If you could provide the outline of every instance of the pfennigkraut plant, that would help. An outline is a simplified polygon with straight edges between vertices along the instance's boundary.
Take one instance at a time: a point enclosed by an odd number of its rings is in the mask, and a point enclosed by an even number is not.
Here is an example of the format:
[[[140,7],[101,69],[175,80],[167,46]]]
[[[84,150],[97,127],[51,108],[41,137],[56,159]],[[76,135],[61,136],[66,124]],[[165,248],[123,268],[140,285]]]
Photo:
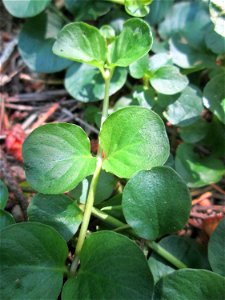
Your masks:
[[[49,124],[39,127],[30,134],[23,145],[23,152],[27,181],[37,191],[28,208],[29,222],[9,225],[14,221],[4,210],[7,199],[7,189],[2,184],[1,205],[1,214],[7,224],[1,231],[1,299],[56,299],[61,295],[62,300],[73,299],[207,299],[223,299],[225,290],[225,279],[224,251],[220,246],[224,241],[225,221],[221,222],[209,242],[208,257],[209,263],[201,248],[191,240],[175,236],[167,236],[157,243],[158,239],[182,229],[188,220],[191,204],[188,188],[183,180],[173,169],[165,165],[169,156],[170,148],[164,124],[160,117],[149,108],[132,105],[115,111],[108,116],[110,91],[116,71],[129,67],[131,75],[136,79],[144,78],[145,88],[150,84],[160,93],[170,95],[178,93],[186,88],[188,82],[186,77],[167,61],[156,68],[149,61],[148,54],[152,46],[152,34],[149,25],[141,19],[133,18],[125,22],[121,32],[118,36],[110,26],[104,26],[100,29],[82,22],[76,22],[66,25],[59,33],[53,47],[53,52],[60,57],[88,65],[90,73],[94,66],[100,71],[104,85],[104,96],[99,137],[99,145],[97,155],[91,154],[89,138],[81,127],[66,123]],[[119,196],[104,202],[98,199],[97,194],[103,172],[111,180],[116,180],[111,174],[127,180],[124,188]],[[78,201],[77,190],[80,184],[88,184],[87,194],[82,201]],[[176,84],[164,86],[157,78],[168,78],[169,73]],[[96,229],[90,226],[91,215],[101,221]],[[69,250],[74,249],[71,260],[67,259],[69,255]],[[145,1],[145,6],[151,1]]]

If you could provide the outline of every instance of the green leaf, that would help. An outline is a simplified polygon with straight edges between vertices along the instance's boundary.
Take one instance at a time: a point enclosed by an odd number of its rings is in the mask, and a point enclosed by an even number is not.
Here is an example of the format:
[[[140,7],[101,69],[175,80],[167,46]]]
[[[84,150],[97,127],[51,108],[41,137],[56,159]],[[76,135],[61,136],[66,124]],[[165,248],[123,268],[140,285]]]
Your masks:
[[[105,2],[101,0],[94,0],[96,1],[90,0],[85,0],[85,6],[83,0],[64,0],[65,6],[76,18],[77,21],[82,20],[95,20],[99,17],[106,14],[106,13],[110,11],[111,7],[111,5],[109,2]]]
[[[144,21],[140,19],[136,18],[132,18],[125,22],[122,31],[119,36],[115,38],[114,42],[109,46],[108,57],[108,63],[110,67],[118,66],[125,67],[129,65],[142,57],[148,53],[152,45],[152,34],[149,25]]]
[[[225,255],[225,234],[224,236],[225,228],[225,219],[224,219],[222,220],[221,220],[214,232],[210,238],[208,246],[208,253],[209,261],[213,271],[223,276],[225,276],[225,259],[224,261]]]
[[[209,7],[211,19],[215,26],[214,30],[219,34],[224,37],[225,37],[225,29],[224,31],[225,25],[225,5],[223,1],[224,0],[210,0],[209,5]]]
[[[115,187],[116,183],[117,182],[115,178],[112,174],[102,171],[100,174],[95,196],[95,204],[98,204],[110,197]],[[89,177],[85,179],[76,187],[71,192],[70,190],[70,194],[75,200],[79,200],[81,203],[85,204],[87,197],[92,177]]]
[[[77,231],[79,227],[82,220],[83,215],[76,202],[71,200],[71,199],[64,195],[50,195],[37,194],[33,198],[30,204],[29,204],[27,213],[30,221],[34,221],[42,223],[51,226],[62,235],[65,240],[69,241]]]
[[[196,299],[212,299],[219,300],[223,299],[225,291],[225,278],[212,272],[205,270],[186,269],[182,269],[177,271],[162,278],[157,284],[155,288],[154,295],[153,299],[162,300],[166,299],[169,300],[180,299],[185,300]]]
[[[190,125],[185,127],[179,128],[180,135],[184,142],[189,143],[196,143],[200,141],[207,135],[209,128],[209,124],[203,119],[199,119],[194,123]]]
[[[194,47],[181,36],[177,35],[175,35],[170,41],[169,43],[170,47],[170,53],[172,57],[174,64],[175,64],[182,68],[186,69],[199,68],[197,69],[210,68],[214,68],[216,65],[216,56],[212,54],[202,50],[200,47],[196,48]]]
[[[23,0],[23,2],[17,1],[7,0],[3,0],[3,3],[5,7],[9,12],[11,14],[15,17],[22,18],[32,17],[37,15],[43,11],[48,5],[50,2],[50,0],[43,0],[39,1],[33,0]]]
[[[151,5],[150,13],[145,17],[145,20],[149,22],[150,25],[156,25],[160,23],[163,20],[167,13],[169,11],[173,4],[173,0],[168,0],[166,1],[153,1]]]
[[[194,123],[199,119],[202,112],[204,108],[203,107],[201,93],[199,89],[194,87],[195,86],[187,86],[182,92],[182,93],[175,96],[175,101],[168,106],[166,112],[164,112],[164,115],[169,122],[174,125],[176,125],[182,127],[188,126]]]
[[[103,124],[100,134],[100,144],[104,152],[105,156],[103,163],[103,169],[118,176],[118,177],[129,178],[137,171],[150,169],[156,166],[163,165],[169,156],[169,145],[168,140],[163,122],[157,114],[150,110],[142,107],[130,106],[116,111],[109,116]]]
[[[159,243],[160,247],[161,246],[170,253],[185,264],[190,268],[194,268],[201,269],[209,268],[209,264],[207,260],[206,252],[196,241],[185,236],[184,237],[172,235],[173,236],[168,236],[162,239]],[[177,269],[173,265],[154,252],[153,251],[148,261],[149,266],[152,273],[154,277],[156,283],[161,277],[171,273]]]
[[[175,161],[175,165],[176,171],[180,174],[187,184],[188,186],[193,188],[200,187],[213,183],[218,182],[222,177],[225,173],[223,163],[218,159],[211,156],[202,157],[195,151],[193,146],[185,143],[180,145],[177,149]]]
[[[152,1],[153,0],[125,0],[125,9],[128,14],[135,17],[142,17],[146,16],[149,12],[150,10],[148,6]]]
[[[63,274],[67,271],[64,263],[67,257],[68,251],[66,243],[62,237],[53,229],[46,225],[38,223],[31,223],[27,222],[8,226],[1,231],[0,257],[1,267],[0,279],[1,295],[3,299],[24,299],[24,297],[28,299],[48,299],[57,300],[63,283]]]
[[[142,78],[146,75],[144,74],[148,74],[149,70],[149,58],[148,54],[147,54],[140,59],[136,61],[129,66],[129,70],[130,74],[133,78],[138,79]]]
[[[188,219],[191,207],[191,202],[189,193],[187,187],[183,181],[174,170],[168,167],[156,167],[149,171],[141,171],[135,175],[129,180],[124,189],[123,196],[122,206],[125,218],[127,222],[140,237],[150,240],[154,240],[166,234],[174,232],[183,228]],[[176,218],[172,218],[173,214],[176,213]]]
[[[116,233],[107,231],[102,231],[90,235],[85,242],[81,252],[80,258],[81,266],[76,277],[68,280],[64,286],[62,294],[62,300],[83,299],[151,299],[153,291],[153,279],[142,251],[140,249],[137,245],[126,237]]]
[[[19,44],[18,42],[19,51],[24,61],[29,68],[36,72],[52,73],[60,71],[68,67],[71,63],[70,61],[58,57],[52,53],[52,47],[54,43],[56,36],[58,32],[61,28],[63,24],[63,20],[57,15],[51,11],[47,11],[33,18],[27,20],[24,25],[20,33],[19,38]],[[42,1],[36,1],[39,3]],[[22,7],[21,2],[20,5]]]
[[[214,31],[213,26],[209,26],[205,35],[205,42],[207,47],[213,52],[217,54],[224,54],[225,52],[225,42],[224,37],[223,37]]]
[[[71,60],[85,63],[101,68],[104,66],[106,58],[107,46],[104,38],[96,27],[90,25],[82,22],[75,22],[67,25],[60,31],[54,44],[53,48],[53,52],[57,55]]]
[[[23,145],[23,155],[27,180],[32,187],[39,192],[46,194],[58,194],[72,189],[81,181],[86,177],[94,173],[96,162],[96,158],[92,157],[90,150],[90,142],[85,132],[78,126],[66,123],[57,123],[55,124],[47,124],[36,129],[28,136]]]
[[[155,71],[157,72],[155,72],[150,78],[150,82],[154,89],[160,93],[165,94],[172,95],[180,92],[185,89],[185,88],[188,84],[188,80],[186,76],[181,74],[179,71],[179,69],[174,66],[164,66]]]
[[[140,106],[148,108],[152,108],[155,104],[155,99],[154,101],[155,94],[153,90],[151,89],[146,89],[145,87],[141,86],[136,86],[133,91],[132,98],[137,101]]]
[[[15,221],[12,215],[9,213],[1,209],[0,210],[0,230],[1,230],[5,227],[15,223]]]
[[[68,70],[66,74],[65,81],[65,86],[67,90],[70,94],[72,96],[77,100],[84,102],[92,102],[104,99],[104,92],[105,84],[101,72],[96,68],[92,66],[78,63],[74,63]],[[126,81],[127,75],[127,70],[124,68],[116,68],[114,73],[110,82],[110,86],[109,95],[112,95],[122,88]]]
[[[225,81],[224,78],[224,74],[222,74],[216,76],[209,81],[205,87],[203,93],[203,102],[206,107],[217,116],[218,119],[224,124],[225,124],[225,92],[224,85]]]
[[[4,209],[8,200],[8,190],[6,186],[2,180],[0,180],[0,209]]]

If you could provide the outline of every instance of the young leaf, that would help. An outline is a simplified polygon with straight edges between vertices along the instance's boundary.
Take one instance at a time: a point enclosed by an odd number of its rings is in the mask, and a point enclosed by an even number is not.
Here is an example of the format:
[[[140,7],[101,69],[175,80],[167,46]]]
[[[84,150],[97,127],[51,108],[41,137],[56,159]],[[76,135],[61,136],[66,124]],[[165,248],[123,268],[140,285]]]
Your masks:
[[[225,278],[219,275],[209,271],[205,270],[186,269],[182,269],[174,272],[162,278],[157,284],[155,288],[154,293],[153,300],[162,300],[166,299],[169,300],[180,299],[184,300],[197,299],[216,299],[218,300],[223,299],[225,291]]]
[[[82,22],[76,22],[66,25],[59,33],[57,39],[53,47],[53,52],[57,55],[71,60],[85,63],[101,68],[104,66],[106,58],[107,48],[105,40],[96,27],[87,24]]]
[[[92,157],[90,150],[90,142],[85,132],[78,126],[72,124],[62,123],[55,124],[47,124],[36,129],[28,136],[23,145],[23,155],[27,180],[34,189],[41,193],[48,194],[59,194],[72,189],[81,181],[86,177],[94,173],[96,162],[96,158]]]
[[[218,182],[222,177],[225,173],[223,162],[212,156],[202,157],[195,151],[193,145],[182,143],[177,149],[175,161],[175,166],[176,170],[182,177],[185,181],[189,187],[201,187],[213,183]]]
[[[185,88],[188,84],[188,80],[186,76],[182,75],[179,71],[179,69],[174,66],[164,66],[155,71],[153,75],[153,76],[150,77],[150,82],[154,89],[160,93],[164,94],[171,95],[178,93],[185,89]]]
[[[0,209],[4,209],[8,200],[8,190],[6,186],[2,180],[0,180]]]
[[[224,236],[225,230],[225,219],[223,219],[219,224],[214,232],[211,237],[208,246],[208,253],[209,261],[213,271],[223,276],[225,276],[225,246],[225,234]]]
[[[92,66],[78,63],[74,63],[68,70],[66,74],[65,81],[65,86],[67,90],[70,94],[72,96],[77,100],[84,102],[92,102],[104,99],[104,90],[105,86],[103,78],[101,72],[96,68]],[[124,68],[116,68],[110,82],[110,86],[109,93],[110,96],[115,93],[122,88],[126,81],[127,75],[127,70]]]
[[[204,251],[203,247],[199,244],[193,239],[187,237],[172,235],[173,236],[168,236],[159,241],[159,245],[169,252],[185,264],[190,268],[204,269],[209,268],[209,264],[207,259],[207,255],[206,251]],[[153,251],[148,261],[149,266],[152,273],[154,277],[154,281],[157,282],[161,277],[171,273],[177,269],[173,265],[154,252]]]
[[[224,74],[222,74],[216,76],[209,81],[205,87],[203,93],[204,99],[203,97],[203,102],[206,107],[217,116],[220,121],[224,124],[225,124],[225,90],[224,86],[225,82],[224,78]]]
[[[116,111],[109,116],[103,124],[100,134],[100,144],[104,152],[105,156],[103,163],[103,169],[118,176],[118,177],[129,178],[137,171],[150,169],[155,166],[163,165],[169,156],[169,145],[168,140],[163,122],[157,114],[150,110],[142,107],[130,106]]]
[[[165,113],[164,111],[164,115],[169,122],[174,125],[179,125],[177,126],[184,127],[190,125],[194,123],[201,118],[200,117],[200,116],[204,108],[202,102],[202,95],[199,89],[198,89],[193,86],[188,86],[179,94],[175,96],[174,97],[173,103],[169,104]]]
[[[156,167],[149,171],[141,171],[136,174],[129,180],[124,189],[123,196],[122,206],[125,218],[127,222],[140,237],[150,240],[154,240],[166,234],[172,233],[183,228],[188,219],[191,206],[190,196],[187,187],[183,181],[173,169],[166,167]],[[175,212],[176,218],[171,217]]]
[[[153,279],[144,256],[139,247],[133,242],[126,237],[116,233],[107,231],[102,231],[90,235],[85,242],[81,252],[80,258],[81,266],[76,277],[68,280],[64,286],[62,294],[62,300],[81,299],[151,299],[153,291]]]
[[[150,10],[148,6],[152,1],[153,0],[125,0],[125,8],[127,13],[132,16],[137,17],[142,17],[146,16],[149,12]]]
[[[24,25],[20,33],[18,45],[20,53],[24,61],[29,68],[37,72],[52,73],[60,71],[67,67],[72,63],[68,60],[64,59],[57,56],[52,53],[52,48],[57,34],[63,25],[63,20],[57,15],[51,11],[47,11],[33,18],[27,20]],[[39,3],[43,1],[41,1],[34,1]]]
[[[77,231],[81,223],[83,214],[82,213],[75,201],[73,201],[65,195],[48,195],[38,194],[34,196],[34,197],[28,207],[27,213],[30,221],[35,221],[51,226],[62,235],[65,240],[68,242]]]
[[[50,2],[50,0],[44,0],[40,1],[32,0],[23,0],[23,2],[17,1],[7,0],[3,0],[3,3],[5,7],[9,12],[11,14],[15,17],[22,18],[32,17],[37,15],[43,11],[48,5]]]
[[[9,213],[1,209],[0,210],[0,230],[4,229],[3,228],[15,223],[15,221],[12,215]]]
[[[115,38],[114,42],[109,46],[108,57],[108,63],[110,67],[117,66],[126,67],[132,63],[139,59],[148,53],[152,45],[152,34],[149,25],[144,21],[140,19],[136,18],[132,18],[125,22],[123,29],[119,36]]]
[[[63,274],[67,271],[64,263],[67,257],[68,251],[66,243],[60,235],[52,228],[43,224],[37,223],[31,223],[21,223],[8,226],[1,231],[0,256],[0,263],[1,270],[0,277],[1,295],[3,299],[24,299],[25,296],[28,299],[50,299],[55,300],[58,298],[63,282]]]

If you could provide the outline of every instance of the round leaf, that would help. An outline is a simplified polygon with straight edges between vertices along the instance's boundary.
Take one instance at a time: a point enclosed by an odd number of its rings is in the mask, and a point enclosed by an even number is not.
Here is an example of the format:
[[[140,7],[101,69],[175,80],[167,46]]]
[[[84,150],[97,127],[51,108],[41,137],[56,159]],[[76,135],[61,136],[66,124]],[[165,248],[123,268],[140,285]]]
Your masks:
[[[188,84],[188,80],[186,76],[182,75],[179,71],[179,69],[173,66],[164,66],[156,70],[156,71],[150,79],[150,82],[154,89],[160,93],[165,94],[172,95],[181,92]]]
[[[100,144],[104,152],[105,156],[103,163],[103,169],[118,176],[118,177],[129,178],[137,171],[150,169],[156,166],[163,165],[166,161],[169,155],[169,145],[168,140],[163,122],[157,114],[150,110],[142,107],[130,106],[116,111],[109,116],[103,124],[100,134]]]
[[[204,105],[212,112],[216,115],[221,122],[225,124],[225,91],[224,87],[225,83],[224,74],[222,74],[216,76],[210,80],[207,84],[204,89],[203,96],[204,96],[203,101]]]
[[[86,64],[74,63],[68,70],[66,74],[65,81],[65,86],[67,90],[70,94],[72,96],[77,100],[84,102],[92,102],[104,99],[104,94],[105,84],[101,72],[96,68]],[[114,73],[110,82],[110,87],[109,94],[110,96],[115,93],[122,88],[126,81],[127,74],[127,70],[123,68],[116,68]]]
[[[0,229],[1,231],[4,227],[8,227],[7,226],[15,223],[15,221],[12,215],[9,213],[1,209],[0,210]]]
[[[125,218],[127,222],[140,237],[150,240],[154,240],[166,234],[174,232],[183,228],[188,219],[191,207],[190,195],[186,186],[183,181],[174,170],[168,167],[156,167],[149,171],[141,171],[135,175],[129,180],[124,189],[123,196],[122,206]],[[174,213],[176,213],[176,218],[173,218]]]
[[[169,300],[180,299],[185,300],[196,299],[211,299],[220,300],[224,298],[225,288],[225,278],[212,272],[204,270],[187,269],[183,269],[172,273],[162,278],[157,284],[155,288],[154,295],[153,299],[162,300],[166,299]]]
[[[145,16],[149,13],[149,9],[148,4],[149,4],[153,1],[151,0],[125,0],[125,8],[127,13],[132,16],[137,17],[143,17]]]
[[[208,246],[208,253],[209,261],[213,271],[220,274],[220,275],[225,276],[225,234],[224,236],[225,230],[225,219],[223,219],[219,224],[214,232],[210,238],[210,240]]]
[[[196,143],[200,141],[207,135],[209,128],[209,124],[203,119],[199,119],[194,123],[186,127],[184,127],[180,128],[180,135],[184,142],[189,143]]]
[[[81,181],[86,177],[94,173],[96,162],[96,158],[92,157],[90,150],[90,142],[85,132],[78,126],[72,124],[62,123],[55,124],[47,124],[36,129],[28,136],[23,145],[23,155],[27,180],[33,188],[39,192],[46,194],[58,194],[72,189]]]
[[[54,43],[57,33],[61,28],[63,24],[63,20],[59,16],[52,12],[47,11],[31,19],[27,20],[22,29],[19,36],[19,44],[18,42],[19,51],[24,61],[29,68],[37,72],[52,73],[60,71],[67,67],[72,63],[69,61],[58,57],[52,53],[52,47]],[[43,1],[33,1],[39,3]],[[21,8],[22,6],[20,2]]]
[[[5,7],[9,12],[11,14],[15,17],[22,18],[32,17],[37,15],[43,11],[47,6],[50,2],[50,0],[43,0],[39,1],[35,0],[23,0],[23,2],[17,1],[7,0],[3,0],[3,3]]]
[[[138,79],[143,78],[145,74],[147,74],[149,70],[149,57],[150,56],[146,55],[145,56],[131,64],[129,67],[130,74],[133,78]]]
[[[194,240],[187,237],[173,236],[168,236],[162,239],[159,243],[160,247],[161,246],[166,250],[188,266],[190,268],[194,268],[201,269],[210,268],[207,260],[206,251]],[[161,277],[171,273],[175,271],[176,269],[174,266],[153,251],[148,261],[151,270],[154,277],[156,283]]]
[[[172,6],[173,4],[173,0],[169,0],[165,1],[154,1],[151,3],[151,7],[150,12],[145,18],[150,24],[151,25],[155,25],[160,23],[163,19]]]
[[[175,101],[168,106],[167,110],[164,114],[164,115],[169,122],[174,125],[177,125],[181,127],[190,125],[194,123],[199,119],[201,114],[203,110],[203,106],[202,101],[201,94],[198,89],[194,88],[194,87],[189,86],[183,90],[181,94],[176,95],[174,99]]]
[[[153,279],[142,251],[140,249],[137,245],[126,237],[113,232],[103,231],[101,232],[93,233],[85,242],[80,255],[81,266],[76,277],[68,280],[64,286],[62,294],[62,300],[79,299],[146,299],[151,299],[153,290]]]
[[[88,24],[81,22],[75,22],[67,25],[60,31],[54,44],[53,48],[53,52],[57,55],[71,60],[86,63],[98,67],[103,68],[106,58],[106,54],[107,50],[106,43],[103,37],[97,28]]]
[[[73,201],[69,198],[64,195],[49,195],[37,194],[32,200],[28,208],[28,212],[29,221],[36,221],[51,226],[61,234],[66,241],[69,241],[72,237],[77,231],[81,223],[83,214],[82,213],[75,201]]]
[[[225,42],[224,37],[223,37],[214,31],[213,26],[209,26],[209,27],[205,35],[205,41],[208,48],[213,52],[217,54],[224,54],[225,52]]]
[[[183,143],[177,149],[175,162],[175,166],[176,170],[182,177],[185,181],[189,187],[201,187],[213,183],[218,182],[222,177],[225,173],[224,166],[222,162],[212,156],[202,157],[194,150],[193,145]]]
[[[1,270],[0,277],[1,295],[3,299],[44,299],[42,298],[55,300],[58,298],[63,282],[63,274],[67,271],[64,263],[67,257],[68,250],[66,243],[60,235],[52,228],[43,224],[37,223],[19,223],[4,228],[1,232],[0,254]]]
[[[8,200],[8,190],[6,186],[2,180],[0,180],[0,209],[4,209]]]
[[[123,29],[121,33],[114,41],[109,47],[108,56],[108,62],[110,66],[118,66],[125,67],[139,59],[148,53],[152,45],[152,34],[149,25],[144,21],[140,19],[136,18],[132,18],[125,22]]]

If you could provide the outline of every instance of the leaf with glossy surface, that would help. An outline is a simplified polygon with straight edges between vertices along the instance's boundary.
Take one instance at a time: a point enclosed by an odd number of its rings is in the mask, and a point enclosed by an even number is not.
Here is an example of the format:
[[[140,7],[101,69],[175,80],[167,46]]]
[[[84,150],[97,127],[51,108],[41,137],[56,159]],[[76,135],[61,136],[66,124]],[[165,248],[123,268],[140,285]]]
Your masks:
[[[67,67],[72,63],[68,60],[64,59],[58,57],[52,53],[52,48],[57,34],[63,25],[63,20],[57,15],[51,11],[47,11],[33,18],[27,20],[24,25],[20,33],[18,45],[20,53],[24,61],[29,68],[37,72],[52,73],[60,71]]]
[[[146,73],[147,75],[149,71],[149,57],[150,56],[146,55],[145,56],[131,64],[129,67],[129,71],[131,76],[136,79],[139,79],[144,77]]]
[[[179,236],[171,235],[173,236],[168,236],[159,241],[159,245],[185,264],[190,268],[203,269],[210,268],[207,258],[207,254],[205,250],[202,246],[195,241],[195,240],[188,237]],[[153,251],[148,261],[148,263],[154,278],[155,283],[162,277],[175,271],[177,269],[174,266]]]
[[[225,174],[223,162],[212,156],[201,157],[194,149],[193,145],[183,143],[177,149],[175,161],[175,166],[176,170],[182,177],[185,181],[189,187],[201,187],[213,183],[218,182],[222,177]]]
[[[140,248],[133,242],[126,237],[116,233],[107,231],[100,232],[94,233],[87,238],[82,249],[80,257],[81,266],[76,277],[68,280],[64,286],[62,294],[62,300],[83,299],[147,299],[151,299],[153,291],[153,279],[147,264],[147,262]]]
[[[225,29],[224,31],[225,25],[225,5],[223,1],[224,0],[210,0],[209,5],[209,7],[211,19],[215,26],[214,30],[219,34],[224,37],[225,37]]]
[[[4,209],[8,200],[8,190],[6,186],[2,180],[0,180],[0,209]]]
[[[38,223],[28,223],[30,222],[11,225],[3,229],[0,234],[1,235],[0,254],[1,270],[0,279],[1,295],[3,299],[24,299],[25,294],[27,299],[43,299],[43,298],[55,300],[58,298],[63,282],[63,275],[67,270],[65,265],[65,261],[67,257],[68,251],[66,243],[62,237],[53,229],[46,225]]]
[[[130,106],[116,111],[109,116],[103,124],[100,134],[100,144],[104,152],[105,156],[103,163],[103,169],[118,176],[118,177],[129,178],[136,172],[145,169],[150,169],[156,166],[163,165],[169,156],[169,146],[168,139],[163,122],[157,114],[150,110],[142,107]]]
[[[60,31],[54,44],[53,48],[53,52],[57,55],[71,60],[86,63],[98,67],[103,68],[106,58],[107,46],[104,38],[96,27],[90,25],[82,22],[75,22],[67,25]]]
[[[94,173],[96,162],[96,158],[92,157],[90,150],[90,142],[85,132],[78,126],[66,123],[57,123],[55,124],[47,124],[36,129],[28,136],[23,145],[23,155],[27,180],[32,187],[40,193],[49,194],[58,194],[72,189],[81,181],[86,177]]]
[[[191,207],[191,202],[188,190],[184,182],[174,170],[168,167],[156,167],[149,171],[141,171],[135,175],[129,180],[124,189],[123,196],[122,206],[125,218],[127,222],[139,237],[150,240],[154,240],[166,234],[172,233],[183,228],[188,219],[189,214]],[[175,219],[170,217],[177,212]]]
[[[201,94],[200,90],[194,87],[190,86],[187,87],[187,88],[182,91],[182,93],[175,96],[175,101],[172,103],[168,105],[166,112],[164,112],[164,115],[169,122],[174,125],[176,125],[182,127],[188,126],[194,123],[199,119],[202,112],[204,108],[203,107]]]
[[[0,230],[4,229],[3,228],[15,223],[15,221],[12,215],[9,213],[1,209],[0,210]]]
[[[108,63],[111,67],[116,66],[126,67],[130,64],[134,62],[142,57],[148,53],[152,45],[152,34],[149,25],[144,21],[140,19],[136,18],[132,18],[125,22],[122,31],[119,36],[117,36],[112,44],[110,44],[108,54]]]
[[[181,74],[179,71],[179,69],[174,66],[164,66],[155,71],[153,75],[153,76],[150,77],[150,82],[154,89],[160,93],[170,95],[176,94],[180,92],[185,89],[188,84],[188,80],[186,76]]]
[[[225,219],[223,219],[218,225],[214,232],[210,238],[208,246],[208,253],[209,261],[213,271],[225,277],[225,234],[224,236],[225,230]]]
[[[180,299],[184,300],[197,299],[216,299],[218,300],[223,299],[225,291],[225,278],[219,275],[209,271],[205,270],[186,269],[182,269],[177,271],[162,278],[157,284],[155,288],[153,299],[161,300],[165,299],[169,300]]]
[[[225,83],[225,79],[224,74],[222,74],[216,76],[209,81],[205,87],[203,93],[203,102],[206,107],[217,116],[220,121],[225,124],[225,87],[224,89]]]
[[[70,94],[72,96],[77,100],[84,102],[92,102],[101,100],[104,98],[104,94],[105,84],[101,72],[96,68],[92,66],[78,63],[74,63],[67,71],[65,79],[65,86],[67,90]],[[127,70],[124,68],[116,68],[112,77],[110,81],[110,86],[109,93],[110,97],[112,95],[122,88],[126,81],[127,75]]]
[[[53,227],[57,231],[61,234],[66,241],[69,241],[77,231],[79,227],[82,220],[83,214],[76,202],[71,200],[71,199],[64,195],[50,195],[36,194],[33,198],[29,205],[27,213],[28,215],[29,221],[35,222],[39,222]]]
[[[11,14],[15,17],[22,18],[32,17],[37,15],[40,13],[47,7],[51,0],[43,0],[39,1],[35,0],[23,0],[23,2],[17,1],[7,0],[3,0],[3,3],[5,7],[9,12]]]

